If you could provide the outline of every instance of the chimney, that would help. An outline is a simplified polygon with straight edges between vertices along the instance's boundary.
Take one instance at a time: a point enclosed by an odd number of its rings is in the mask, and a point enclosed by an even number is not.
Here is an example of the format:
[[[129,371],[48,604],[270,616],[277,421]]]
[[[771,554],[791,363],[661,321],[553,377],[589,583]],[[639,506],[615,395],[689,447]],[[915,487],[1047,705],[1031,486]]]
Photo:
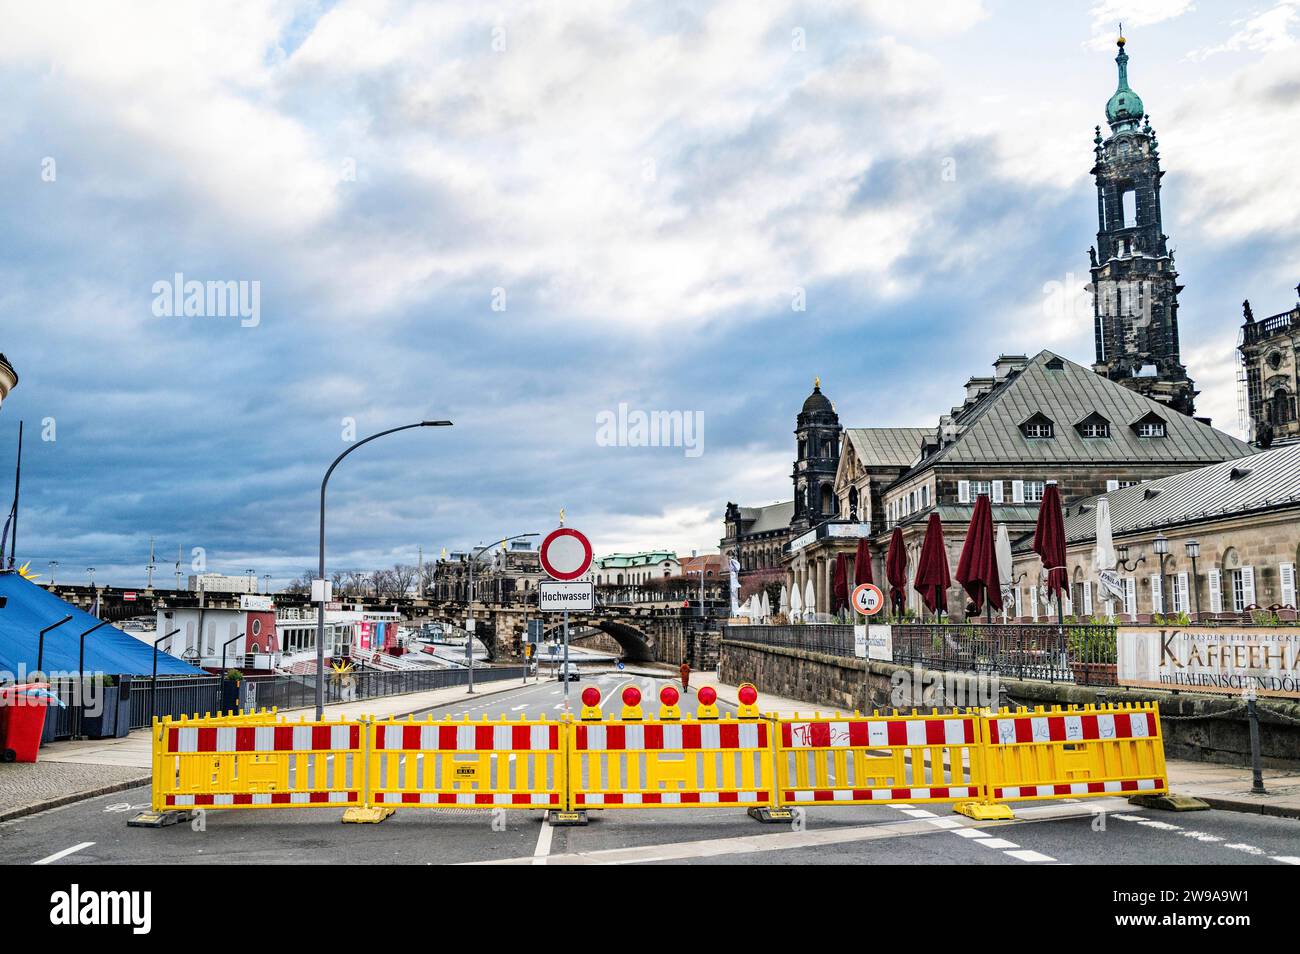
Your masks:
[[[995,372],[994,382],[1000,383],[1008,379],[1012,373],[1024,370],[1028,363],[1028,357],[1024,355],[1008,355],[1002,354],[993,364]]]
[[[965,383],[966,397],[965,405],[974,404],[980,398],[991,391],[998,380],[992,377],[972,377]]]

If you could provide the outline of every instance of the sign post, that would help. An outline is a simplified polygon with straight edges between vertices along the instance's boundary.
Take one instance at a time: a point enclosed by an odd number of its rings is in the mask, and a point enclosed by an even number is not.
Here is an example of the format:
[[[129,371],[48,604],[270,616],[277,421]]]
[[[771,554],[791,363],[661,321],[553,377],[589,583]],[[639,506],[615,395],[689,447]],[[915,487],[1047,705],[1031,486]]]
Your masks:
[[[541,545],[539,555],[541,566],[550,577],[562,584],[572,583],[586,574],[590,568],[593,554],[590,541],[579,531],[561,526],[546,536]],[[563,698],[566,715],[570,710],[569,694],[569,627],[568,623],[569,603],[562,600],[563,658],[561,673],[563,684]],[[539,610],[544,608],[542,594],[539,587]],[[594,586],[588,585],[594,595]]]

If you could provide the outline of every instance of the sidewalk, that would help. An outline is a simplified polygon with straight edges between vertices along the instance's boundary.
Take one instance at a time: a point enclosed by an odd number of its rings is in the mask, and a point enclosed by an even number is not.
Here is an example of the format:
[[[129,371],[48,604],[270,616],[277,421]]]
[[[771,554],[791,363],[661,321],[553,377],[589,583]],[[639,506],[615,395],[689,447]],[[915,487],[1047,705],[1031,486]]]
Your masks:
[[[124,738],[54,742],[41,748],[37,763],[15,763],[0,765],[0,822],[81,800],[146,784],[151,779],[151,730],[138,728]],[[397,717],[435,706],[459,703],[468,697],[464,685],[434,690],[328,705],[324,709],[327,720],[370,715],[380,718]],[[521,687],[522,680],[509,679],[478,684],[473,698],[478,699]],[[312,709],[284,710],[289,717],[312,718]]]
[[[1216,809],[1293,818],[1300,818],[1300,770],[1264,769],[1263,776],[1266,795],[1251,795],[1252,779],[1251,770],[1245,767],[1176,760],[1167,760],[1167,769],[1170,789],[1173,793],[1200,798]],[[758,706],[761,713],[774,713],[781,717],[792,717],[797,713],[809,717],[819,709],[814,704],[759,692]],[[701,684],[715,685],[723,706],[736,707],[738,687],[711,680],[706,673]],[[820,709],[822,716],[834,715],[834,709]]]

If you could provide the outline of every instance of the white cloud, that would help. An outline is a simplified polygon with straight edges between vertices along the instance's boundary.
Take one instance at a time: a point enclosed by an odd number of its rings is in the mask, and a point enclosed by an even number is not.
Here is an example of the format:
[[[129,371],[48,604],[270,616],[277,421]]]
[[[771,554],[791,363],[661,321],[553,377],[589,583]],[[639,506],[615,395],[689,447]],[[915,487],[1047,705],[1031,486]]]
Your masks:
[[[1118,31],[1118,26],[1122,22],[1126,31],[1167,21],[1180,17],[1196,8],[1192,0],[1101,0],[1090,9],[1092,24],[1092,36],[1088,44],[1091,49],[1104,49],[1113,47]]]
[[[1271,8],[1236,24],[1238,28],[1224,43],[1203,47],[1188,54],[1191,59],[1202,59],[1215,54],[1230,52],[1264,52],[1269,53],[1291,49],[1298,41],[1291,29],[1300,22],[1300,5],[1290,0],[1284,0]]]

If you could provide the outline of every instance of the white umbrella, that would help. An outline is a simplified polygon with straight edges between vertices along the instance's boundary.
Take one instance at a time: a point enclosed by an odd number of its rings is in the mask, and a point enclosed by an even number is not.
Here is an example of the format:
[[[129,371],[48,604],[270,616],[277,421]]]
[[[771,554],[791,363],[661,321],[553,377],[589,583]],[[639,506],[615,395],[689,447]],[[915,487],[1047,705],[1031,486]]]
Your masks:
[[[1008,605],[1011,585],[1013,577],[1013,560],[1011,546],[1007,529],[1004,523],[998,523],[995,539],[995,554],[1000,584],[1003,592],[1003,617],[1005,622],[1009,609]]]
[[[792,590],[790,596],[790,618],[795,621],[801,620],[802,616],[802,601],[799,589],[796,585]]]
[[[804,596],[805,612],[805,617],[811,621],[815,621],[817,610],[815,593],[812,580],[810,578],[806,583]]]
[[[779,600],[779,613],[788,617],[790,612],[790,607],[789,594],[786,586],[783,584],[781,588]]]
[[[762,620],[766,622],[771,617],[771,607],[769,597],[765,588],[761,595],[760,604],[760,616]]]
[[[1123,580],[1117,570],[1117,558],[1113,541],[1109,503],[1107,497],[1100,497],[1097,502],[1096,517],[1096,539],[1094,557],[1099,579],[1099,597],[1108,601],[1112,599],[1124,600]]]

